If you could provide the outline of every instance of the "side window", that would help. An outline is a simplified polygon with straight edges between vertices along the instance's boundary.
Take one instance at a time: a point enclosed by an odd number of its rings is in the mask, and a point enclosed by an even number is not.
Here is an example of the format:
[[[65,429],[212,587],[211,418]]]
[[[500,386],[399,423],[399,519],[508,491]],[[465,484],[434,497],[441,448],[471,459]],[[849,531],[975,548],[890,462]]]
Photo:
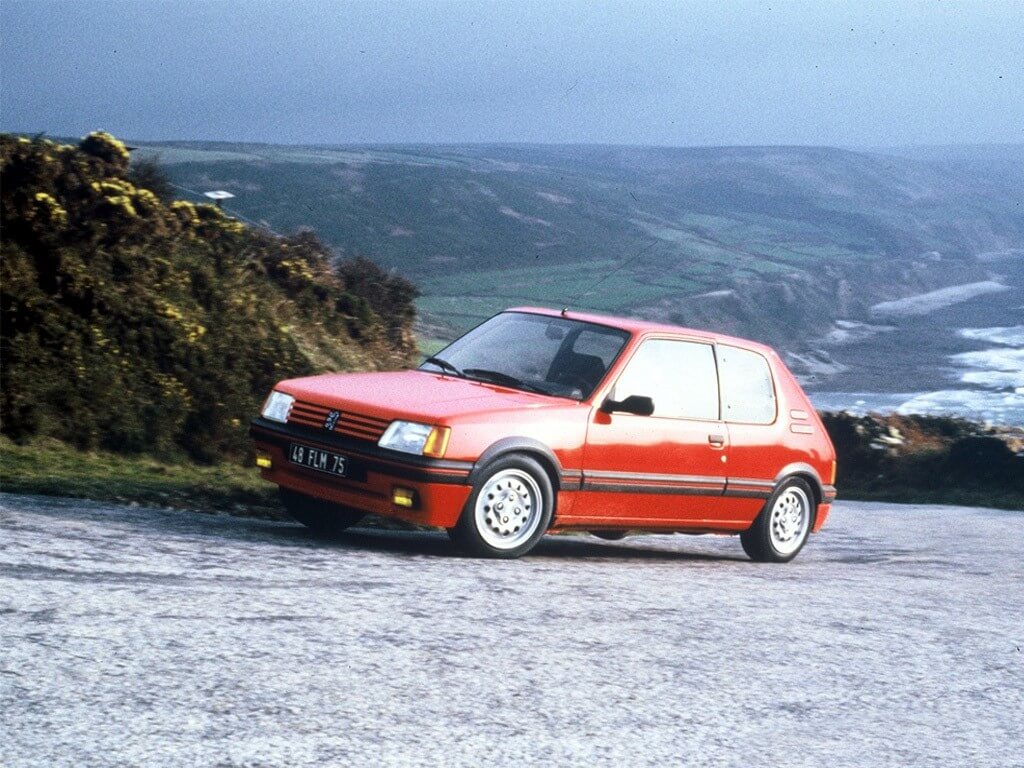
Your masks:
[[[713,346],[703,343],[655,339],[643,342],[616,383],[611,395],[613,399],[622,400],[631,395],[651,396],[655,407],[654,416],[674,418],[719,419],[719,395]]]
[[[719,371],[721,376],[723,416],[726,421],[766,424],[775,421],[776,404],[771,373],[767,360],[759,354],[751,351],[719,344]]]

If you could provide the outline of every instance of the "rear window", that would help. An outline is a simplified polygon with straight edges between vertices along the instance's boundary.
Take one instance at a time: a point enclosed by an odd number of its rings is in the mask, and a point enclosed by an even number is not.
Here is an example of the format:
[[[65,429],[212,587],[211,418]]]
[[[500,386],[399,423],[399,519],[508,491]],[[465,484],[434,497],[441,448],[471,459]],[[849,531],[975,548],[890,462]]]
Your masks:
[[[723,417],[726,421],[764,424],[773,423],[776,415],[776,403],[771,372],[767,360],[756,352],[726,345],[718,345],[718,367],[721,384]]]

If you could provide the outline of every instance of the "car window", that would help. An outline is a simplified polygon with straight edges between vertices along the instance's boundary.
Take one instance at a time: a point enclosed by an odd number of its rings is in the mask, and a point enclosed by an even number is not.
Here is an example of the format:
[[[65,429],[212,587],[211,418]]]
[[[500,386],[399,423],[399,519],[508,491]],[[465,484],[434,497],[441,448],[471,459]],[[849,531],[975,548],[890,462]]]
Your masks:
[[[456,342],[444,357],[462,368],[467,368],[495,370],[530,381],[542,381],[552,360],[558,352],[567,331],[563,322],[544,317],[524,315],[506,315],[500,323],[493,322],[479,327],[472,338],[473,344],[460,345]]]
[[[623,340],[621,333],[587,329],[582,331],[578,336],[572,347],[572,351],[577,354],[589,355],[599,357],[605,368],[609,367],[622,348]]]
[[[767,360],[761,355],[752,351],[726,345],[718,345],[718,358],[722,389],[723,418],[728,421],[750,423],[773,423],[776,415],[776,404],[771,372]]]
[[[653,339],[644,342],[630,361],[615,385],[610,397],[617,401],[633,395],[651,396],[655,407],[653,415],[674,418],[719,419],[719,395],[714,352],[711,344],[663,339]]]
[[[495,316],[469,332],[423,363],[424,368],[454,373],[470,378],[578,400],[589,397],[630,337],[627,331],[571,319],[521,312],[506,312]]]

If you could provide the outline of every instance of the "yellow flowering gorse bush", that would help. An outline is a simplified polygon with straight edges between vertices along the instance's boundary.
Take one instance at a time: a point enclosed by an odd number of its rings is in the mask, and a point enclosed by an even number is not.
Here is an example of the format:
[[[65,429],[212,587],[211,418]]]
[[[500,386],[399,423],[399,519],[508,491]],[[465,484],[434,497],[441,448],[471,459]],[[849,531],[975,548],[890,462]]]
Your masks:
[[[243,224],[213,205],[171,199],[159,176],[131,175],[128,147],[108,134],[97,132],[85,137],[77,147],[0,134],[0,355],[5,383],[0,392],[0,429],[14,438],[45,434],[88,447],[157,453],[185,452],[201,461],[244,456],[250,445],[243,427],[277,379],[324,370],[404,364],[414,351],[412,344],[392,339],[392,327],[411,337],[413,287],[364,260],[338,266],[329,250],[309,232],[283,237]]]

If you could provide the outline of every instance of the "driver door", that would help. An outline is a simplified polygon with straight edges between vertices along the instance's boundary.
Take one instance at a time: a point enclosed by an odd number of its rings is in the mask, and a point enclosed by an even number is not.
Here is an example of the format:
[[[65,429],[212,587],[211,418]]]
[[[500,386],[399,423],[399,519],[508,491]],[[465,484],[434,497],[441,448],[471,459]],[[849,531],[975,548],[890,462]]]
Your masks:
[[[583,486],[577,513],[603,526],[672,527],[682,522],[692,527],[719,526],[728,515],[722,501],[726,483],[729,437],[726,425],[720,418],[719,390],[714,347],[711,343],[665,338],[649,338],[640,344],[609,393],[609,398],[619,402],[632,395],[651,397],[655,406],[652,416],[602,410],[599,403],[592,413],[584,452]]]

